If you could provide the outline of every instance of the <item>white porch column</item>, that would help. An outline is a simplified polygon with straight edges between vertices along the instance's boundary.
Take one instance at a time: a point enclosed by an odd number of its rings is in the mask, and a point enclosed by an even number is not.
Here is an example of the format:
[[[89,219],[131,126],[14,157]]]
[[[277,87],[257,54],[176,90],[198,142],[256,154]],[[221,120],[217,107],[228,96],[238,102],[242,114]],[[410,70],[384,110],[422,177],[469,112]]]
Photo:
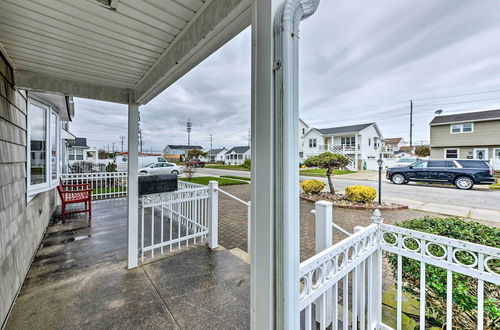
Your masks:
[[[355,137],[355,169],[357,172],[358,168],[358,135],[356,132]]]
[[[138,142],[139,120],[139,105],[134,103],[129,103],[128,110],[128,177],[127,182],[128,188],[127,199],[128,221],[128,267],[129,269],[137,267],[138,263]]]
[[[274,271],[275,255],[275,244],[274,235],[275,229],[274,206],[274,172],[276,168],[274,164],[274,120],[273,87],[273,19],[276,14],[278,6],[284,0],[254,0],[252,14],[252,68],[251,151],[252,160],[251,173],[252,178],[251,213],[251,248],[249,252],[251,257],[251,329],[274,329],[275,305],[275,275]]]
[[[251,282],[251,329],[297,329],[299,325],[299,267],[300,263],[299,180],[299,172],[298,91],[298,26],[301,20],[312,14],[319,4],[319,0],[254,0],[252,28],[252,159]]]

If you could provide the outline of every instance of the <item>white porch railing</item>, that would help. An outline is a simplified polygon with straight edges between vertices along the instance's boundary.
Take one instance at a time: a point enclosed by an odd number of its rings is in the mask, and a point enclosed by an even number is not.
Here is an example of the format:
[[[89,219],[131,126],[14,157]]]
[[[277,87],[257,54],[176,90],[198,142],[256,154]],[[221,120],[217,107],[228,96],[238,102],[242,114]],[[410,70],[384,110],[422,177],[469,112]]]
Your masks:
[[[63,184],[88,184],[89,188],[93,189],[92,194],[92,199],[95,200],[113,198],[123,197],[127,195],[127,172],[99,172],[97,173],[75,173],[61,174],[60,178]]]
[[[347,164],[347,169],[352,171],[356,171],[357,170],[355,162],[355,160],[350,154],[351,154],[360,150],[355,147],[351,147],[343,145],[344,146],[338,146],[330,145],[330,143],[327,147],[327,151],[338,154],[341,154],[348,158],[349,162],[348,166]]]
[[[403,285],[402,268],[402,257],[420,262],[420,309],[419,324],[421,330],[425,329],[426,283],[425,274],[426,264],[444,269],[447,273],[446,294],[446,329],[452,329],[453,309],[453,273],[465,275],[477,281],[477,329],[484,329],[484,281],[496,285],[500,285],[500,275],[492,264],[500,260],[500,249],[471,243],[384,224],[379,212],[372,217],[373,224],[365,228],[356,226],[354,234],[332,246],[332,221],[331,202],[316,202],[316,244],[317,254],[300,265],[300,279],[302,287],[299,304],[300,308],[302,328],[311,329],[318,323],[321,330],[332,324],[332,329],[367,329],[392,328],[382,322],[382,300],[383,252],[395,254],[397,258],[397,266],[396,329],[402,329],[402,289]],[[462,263],[457,256],[458,252],[470,255],[470,264]],[[436,254],[436,249],[443,251]]]
[[[179,181],[177,191],[141,196],[140,201],[140,222],[139,227],[140,233],[139,252],[142,263],[147,258],[155,258],[155,252],[159,256],[197,244],[207,242],[210,248],[217,248],[217,182],[211,182],[208,186]]]

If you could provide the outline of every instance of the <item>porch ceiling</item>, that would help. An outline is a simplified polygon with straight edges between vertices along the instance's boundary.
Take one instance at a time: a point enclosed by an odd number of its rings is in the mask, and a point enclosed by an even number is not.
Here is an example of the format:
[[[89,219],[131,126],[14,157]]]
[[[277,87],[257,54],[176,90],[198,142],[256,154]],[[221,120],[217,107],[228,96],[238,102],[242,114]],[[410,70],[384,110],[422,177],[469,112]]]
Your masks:
[[[136,103],[146,103],[250,24],[250,0],[90,0],[83,1],[63,0],[2,0],[0,4],[0,42],[16,71],[16,85],[23,88],[70,94],[77,96],[123,103],[128,103],[130,90]]]

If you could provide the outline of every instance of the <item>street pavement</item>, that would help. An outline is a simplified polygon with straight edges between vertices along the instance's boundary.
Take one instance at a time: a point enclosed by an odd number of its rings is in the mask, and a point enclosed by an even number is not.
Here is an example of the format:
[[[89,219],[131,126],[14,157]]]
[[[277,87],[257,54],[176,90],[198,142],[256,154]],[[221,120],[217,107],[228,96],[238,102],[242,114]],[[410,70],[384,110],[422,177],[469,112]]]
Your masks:
[[[386,201],[398,202],[409,205],[411,209],[450,215],[482,219],[500,223],[500,191],[496,190],[487,190],[481,187],[476,186],[471,190],[459,190],[452,186],[439,186],[428,184],[422,184],[412,183],[404,185],[396,185],[391,183],[383,178],[382,187],[382,199]],[[378,182],[372,179],[345,179],[341,176],[334,176],[333,181],[336,191],[343,191],[347,186],[356,185],[364,185],[373,187],[378,189]],[[250,172],[246,171],[228,170],[202,168],[204,169],[197,169],[197,175],[210,175],[214,176],[229,175],[246,177],[250,177]],[[327,178],[302,176],[301,175],[300,180],[317,179],[327,182]]]

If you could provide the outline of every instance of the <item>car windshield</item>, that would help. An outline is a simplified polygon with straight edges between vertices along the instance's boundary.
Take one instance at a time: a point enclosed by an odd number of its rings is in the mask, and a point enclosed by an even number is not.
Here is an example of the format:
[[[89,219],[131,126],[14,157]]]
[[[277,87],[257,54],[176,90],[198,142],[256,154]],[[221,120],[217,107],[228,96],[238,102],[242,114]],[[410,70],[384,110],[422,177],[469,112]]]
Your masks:
[[[157,163],[150,163],[144,166],[145,167],[151,167]]]
[[[413,159],[400,159],[396,162],[401,162],[412,163],[416,161]]]

